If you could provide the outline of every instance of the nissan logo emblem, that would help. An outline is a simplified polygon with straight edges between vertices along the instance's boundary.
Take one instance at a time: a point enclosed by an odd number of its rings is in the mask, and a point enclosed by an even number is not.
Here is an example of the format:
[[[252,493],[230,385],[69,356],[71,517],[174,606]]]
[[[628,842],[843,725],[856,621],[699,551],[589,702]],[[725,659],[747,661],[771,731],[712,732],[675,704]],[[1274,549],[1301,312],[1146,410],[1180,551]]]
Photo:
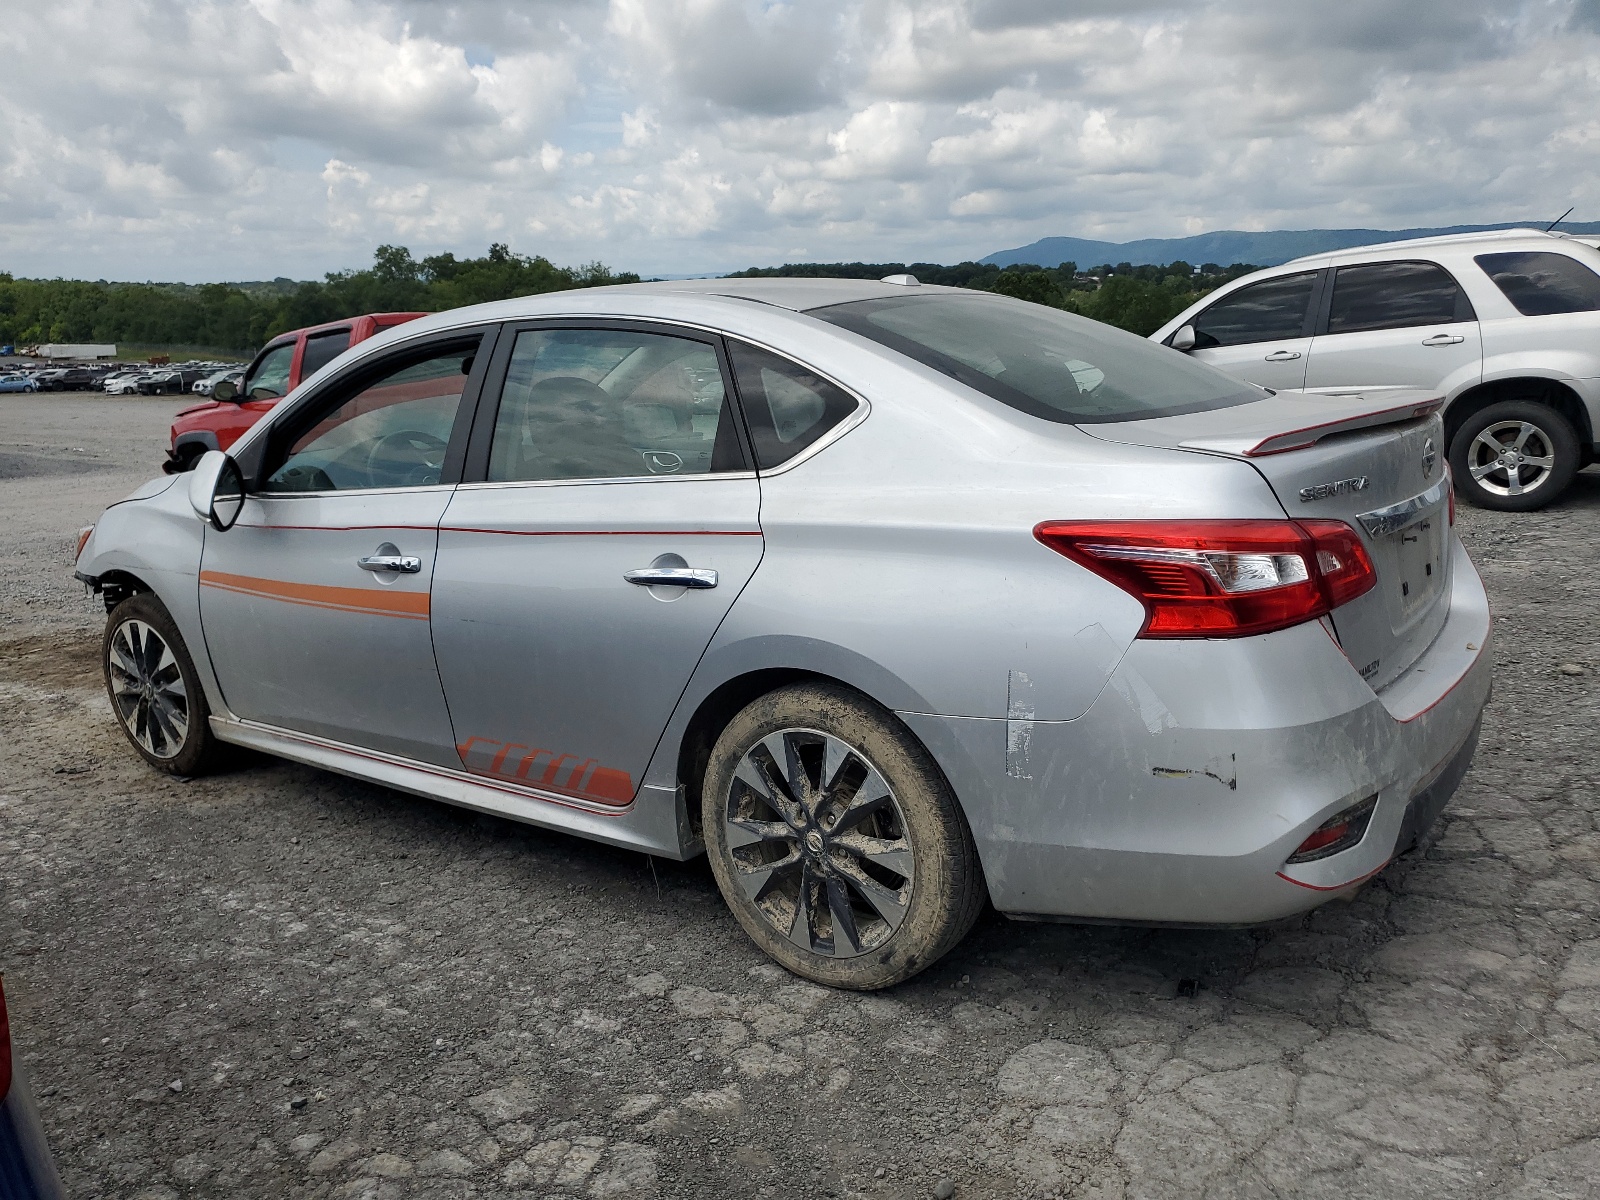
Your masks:
[[[1421,460],[1424,477],[1430,476],[1437,461],[1437,449],[1434,439],[1430,436],[1424,441]]]

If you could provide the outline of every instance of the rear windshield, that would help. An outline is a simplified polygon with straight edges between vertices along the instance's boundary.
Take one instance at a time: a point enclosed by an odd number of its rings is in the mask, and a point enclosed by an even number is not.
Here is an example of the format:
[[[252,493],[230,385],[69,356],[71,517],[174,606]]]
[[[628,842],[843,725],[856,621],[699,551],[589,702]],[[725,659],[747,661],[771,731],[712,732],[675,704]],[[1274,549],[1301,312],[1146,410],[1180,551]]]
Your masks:
[[[809,314],[894,349],[1016,409],[1050,421],[1075,424],[1138,420],[1230,407],[1261,398],[1245,384],[1176,352],[1099,322],[1032,303],[996,296],[942,294],[854,302],[815,310]]]

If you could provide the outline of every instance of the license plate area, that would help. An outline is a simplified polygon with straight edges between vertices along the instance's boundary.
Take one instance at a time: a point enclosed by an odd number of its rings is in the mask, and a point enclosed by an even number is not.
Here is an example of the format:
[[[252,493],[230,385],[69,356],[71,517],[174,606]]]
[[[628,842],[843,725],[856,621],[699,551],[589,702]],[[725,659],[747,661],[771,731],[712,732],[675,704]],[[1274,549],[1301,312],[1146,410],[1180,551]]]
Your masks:
[[[1429,606],[1439,593],[1444,581],[1445,531],[1448,523],[1437,513],[1423,518],[1389,535],[1391,561],[1395,569],[1390,584],[1395,602],[1404,619]]]

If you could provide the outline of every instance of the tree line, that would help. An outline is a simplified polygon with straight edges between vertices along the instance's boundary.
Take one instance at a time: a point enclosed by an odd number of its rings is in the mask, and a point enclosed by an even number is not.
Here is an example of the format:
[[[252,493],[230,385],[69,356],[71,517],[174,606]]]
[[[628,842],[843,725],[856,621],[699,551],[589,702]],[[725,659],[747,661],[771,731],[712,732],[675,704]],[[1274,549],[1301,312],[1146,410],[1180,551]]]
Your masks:
[[[542,256],[522,256],[497,243],[481,258],[458,259],[450,252],[415,260],[407,247],[379,246],[370,268],[329,273],[321,281],[202,285],[19,279],[0,272],[0,343],[21,346],[43,343],[123,343],[158,346],[191,346],[247,354],[281,332],[368,312],[399,311],[439,311],[465,305],[574,288],[639,281],[637,273],[615,273],[598,261],[577,267],[558,267]]]
[[[369,268],[329,273],[321,281],[297,282],[286,279],[246,284],[109,283],[102,281],[18,279],[0,272],[0,345],[97,342],[155,346],[193,346],[246,355],[281,332],[368,312],[431,311],[568,289],[639,281],[637,273],[612,271],[600,262],[561,268],[545,257],[518,254],[497,243],[483,257],[459,259],[451,252],[415,259],[407,247],[380,245]],[[952,265],[925,263],[862,263],[794,264],[736,272],[732,277],[842,277],[874,279],[909,272],[923,282],[994,292],[1074,312],[1145,336],[1209,291],[1256,268],[1245,264],[1102,265],[1083,270],[1070,261],[1051,268],[1031,264],[1002,267],[970,261]]]

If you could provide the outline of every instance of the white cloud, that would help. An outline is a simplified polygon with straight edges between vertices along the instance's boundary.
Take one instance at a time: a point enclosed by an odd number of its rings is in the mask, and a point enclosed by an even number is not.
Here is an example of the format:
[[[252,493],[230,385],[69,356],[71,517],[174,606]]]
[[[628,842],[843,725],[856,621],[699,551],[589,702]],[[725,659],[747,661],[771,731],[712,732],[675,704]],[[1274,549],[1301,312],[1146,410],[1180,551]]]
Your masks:
[[[1600,8],[1595,0],[1348,0],[1332,6],[1240,0],[531,0],[57,0],[14,26],[0,101],[0,268],[29,274],[206,279],[299,275],[364,264],[380,241],[475,255],[494,239],[568,263],[595,259],[644,272],[722,270],[798,257],[952,260],[1059,233],[1112,238],[1185,234],[1209,228],[1443,223],[1552,216],[1573,203],[1580,218],[1600,219]]]

